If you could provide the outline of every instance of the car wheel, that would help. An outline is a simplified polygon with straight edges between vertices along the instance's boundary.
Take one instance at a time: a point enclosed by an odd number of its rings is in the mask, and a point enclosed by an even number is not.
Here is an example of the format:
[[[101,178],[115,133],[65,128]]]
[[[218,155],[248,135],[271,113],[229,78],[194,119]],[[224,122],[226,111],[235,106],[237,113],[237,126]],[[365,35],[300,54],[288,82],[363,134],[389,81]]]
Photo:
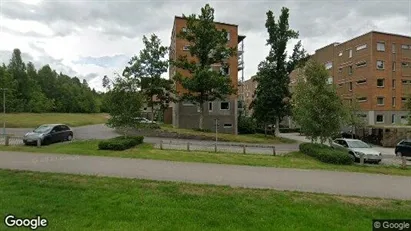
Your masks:
[[[68,141],[72,141],[73,137],[72,135],[68,135],[67,140]]]
[[[355,161],[356,163],[356,158],[353,153],[349,153],[350,156],[354,163]]]
[[[396,156],[401,157],[402,155],[402,153],[401,152],[397,152],[396,155]]]

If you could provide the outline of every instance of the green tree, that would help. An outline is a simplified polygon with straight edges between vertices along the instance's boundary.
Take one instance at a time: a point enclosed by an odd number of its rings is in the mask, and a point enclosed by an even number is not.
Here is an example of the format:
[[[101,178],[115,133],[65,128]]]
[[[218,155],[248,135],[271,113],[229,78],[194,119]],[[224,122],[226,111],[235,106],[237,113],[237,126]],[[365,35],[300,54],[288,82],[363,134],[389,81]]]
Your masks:
[[[308,61],[302,74],[299,78],[292,101],[293,107],[293,117],[300,126],[305,135],[310,138],[312,142],[319,140],[321,144],[327,141],[331,142],[331,137],[338,134],[342,126],[346,120],[346,111],[342,102],[342,101],[336,92],[335,86],[331,84],[327,84],[328,73],[324,66],[314,61]]]
[[[140,84],[138,79],[134,78],[130,75],[121,76],[117,74],[117,76],[112,84],[111,83],[112,87],[107,94],[106,103],[109,111],[110,117],[107,123],[108,126],[112,127],[117,128],[123,131],[126,137],[129,129],[136,126],[136,117],[141,117],[141,108],[143,104],[143,97],[139,89],[140,88]]]
[[[345,124],[346,126],[350,126],[353,133],[353,135],[358,128],[363,128],[366,124],[366,123],[363,118],[360,117],[359,114],[362,111],[355,95],[353,95],[352,100],[351,102],[344,105],[345,113]]]
[[[16,112],[20,102],[19,101],[16,97],[17,85],[17,81],[13,78],[12,74],[8,71],[7,67],[4,64],[0,66],[0,88],[5,88],[7,89],[5,93],[6,95],[6,108],[7,112]],[[0,91],[0,96],[1,102],[0,100],[1,106],[1,112],[3,109],[3,93],[4,92]]]
[[[191,102],[199,106],[200,113],[199,122],[199,129],[203,129],[204,107],[205,103],[219,99],[224,99],[235,92],[235,88],[232,85],[231,79],[227,78],[227,74],[219,70],[211,69],[212,65],[219,64],[223,69],[228,66],[228,59],[236,54],[237,48],[227,46],[228,39],[226,30],[219,31],[216,27],[214,21],[214,9],[207,3],[201,10],[201,14],[197,15],[193,14],[188,16],[182,15],[187,23],[186,30],[179,33],[178,37],[186,40],[189,44],[190,59],[186,56],[179,56],[176,61],[171,62],[177,69],[174,79],[179,84],[188,91],[180,94],[178,100]],[[180,70],[184,70],[190,74],[190,76],[184,76]]]
[[[405,108],[409,111],[408,118],[408,124],[411,125],[411,93],[410,95],[409,93],[408,98],[405,104]]]
[[[19,102],[15,109],[16,111],[21,112],[25,111],[26,106],[29,100],[30,94],[29,96],[30,92],[28,82],[28,77],[26,71],[26,66],[22,59],[21,55],[21,51],[18,49],[14,49],[8,67],[8,72],[12,74],[13,78],[16,80],[17,86],[16,93],[16,97]]]
[[[165,99],[166,94],[171,91],[171,84],[169,80],[161,78],[161,75],[167,71],[168,67],[168,60],[165,59],[168,49],[167,47],[161,45],[161,40],[153,33],[148,40],[147,36],[143,36],[144,49],[140,51],[139,56],[135,56],[129,61],[130,66],[126,68],[126,72],[130,73],[136,78],[140,78],[141,84],[141,90],[147,104],[147,106],[151,108],[151,120],[154,121],[154,116],[156,108],[166,104]]]
[[[25,110],[27,112],[33,112],[38,113],[45,112],[49,112],[52,110],[53,106],[53,100],[47,98],[47,97],[43,92],[38,82],[37,81],[38,77],[37,72],[32,62],[27,63],[27,83],[29,86],[28,91],[28,101]]]
[[[271,10],[267,12],[266,26],[269,37],[266,44],[270,46],[269,53],[265,60],[260,63],[258,68],[258,72],[255,80],[258,84],[255,94],[255,97],[251,105],[253,112],[253,116],[259,124],[264,124],[265,129],[268,124],[276,124],[276,133],[279,133],[279,124],[282,118],[291,114],[291,108],[289,102],[291,95],[289,88],[289,72],[298,64],[298,60],[305,54],[305,50],[300,50],[301,46],[300,41],[296,46],[289,62],[286,61],[287,55],[286,51],[288,40],[298,38],[298,32],[289,28],[289,10],[283,6],[277,23]]]

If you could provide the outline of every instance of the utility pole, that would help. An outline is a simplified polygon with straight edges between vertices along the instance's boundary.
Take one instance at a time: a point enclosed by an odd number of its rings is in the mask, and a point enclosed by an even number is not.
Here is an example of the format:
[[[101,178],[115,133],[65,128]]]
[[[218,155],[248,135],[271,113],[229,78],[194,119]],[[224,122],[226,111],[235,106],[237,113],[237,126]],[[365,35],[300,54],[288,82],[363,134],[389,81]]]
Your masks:
[[[2,132],[4,137],[6,134],[6,91],[9,89],[5,88],[0,88],[3,92],[3,132]]]
[[[218,119],[215,119],[215,145],[217,145],[218,139]]]

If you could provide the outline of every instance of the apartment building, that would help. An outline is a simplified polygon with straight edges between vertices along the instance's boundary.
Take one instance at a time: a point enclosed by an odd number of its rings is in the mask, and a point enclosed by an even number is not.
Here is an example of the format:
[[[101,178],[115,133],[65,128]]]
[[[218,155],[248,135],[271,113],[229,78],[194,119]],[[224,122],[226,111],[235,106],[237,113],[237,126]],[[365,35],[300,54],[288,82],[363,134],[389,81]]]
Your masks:
[[[317,61],[324,64],[330,75],[328,79],[329,84],[335,84],[339,95],[348,103],[357,101],[361,109],[360,115],[370,125],[381,125],[404,124],[407,122],[407,112],[404,107],[405,103],[411,92],[411,37],[401,35],[372,31],[342,43],[334,43],[316,50],[312,58]],[[290,76],[291,87],[296,82],[297,72],[302,70],[295,70]]]
[[[219,132],[237,134],[238,95],[237,93],[227,97],[227,99],[221,101],[219,100],[206,103],[203,108],[204,114],[204,128],[206,129],[215,130],[215,126],[216,118],[218,121],[218,128]],[[200,109],[195,105],[189,102],[180,102],[172,104],[172,119],[174,127],[183,128],[198,128],[200,112]],[[186,29],[186,20],[180,16],[175,16],[171,38],[170,53],[170,59],[175,60],[180,56],[187,56],[189,60],[195,60],[195,57],[191,57],[189,51],[189,44],[185,39],[177,38],[177,34]],[[239,84],[238,77],[238,72],[243,70],[244,67],[243,56],[244,49],[239,49],[237,56],[231,57],[228,61],[228,68],[222,68],[218,63],[209,68],[222,71],[228,75],[234,87],[237,89]],[[241,44],[246,37],[238,34],[238,25],[216,22],[216,27],[221,30],[224,29],[228,32],[228,46],[235,47],[245,47]],[[177,71],[178,71],[188,78],[190,75],[186,70],[178,70],[174,67],[170,67],[169,72],[170,78],[171,80]],[[177,94],[181,94],[187,91],[178,83],[174,84]]]
[[[249,109],[255,93],[255,91],[257,87],[257,82],[254,81],[254,80],[256,76],[252,76],[251,78],[242,82],[243,83],[239,85],[238,94],[241,99],[244,103],[247,110],[247,115],[251,115],[252,111],[253,110]]]

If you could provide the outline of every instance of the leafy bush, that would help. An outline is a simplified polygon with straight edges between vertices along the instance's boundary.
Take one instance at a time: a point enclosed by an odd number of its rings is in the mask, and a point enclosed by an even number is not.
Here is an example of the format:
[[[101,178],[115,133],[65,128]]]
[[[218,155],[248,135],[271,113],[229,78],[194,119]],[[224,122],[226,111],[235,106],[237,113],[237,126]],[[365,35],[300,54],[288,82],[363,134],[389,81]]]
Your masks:
[[[322,162],[326,163],[342,165],[349,165],[353,163],[352,159],[346,151],[342,150],[332,149],[332,148],[325,145],[308,143],[303,143],[299,145],[299,147],[300,151],[305,154],[315,158]]]
[[[281,128],[280,126],[280,133],[300,133],[300,130],[302,129],[298,128]]]
[[[193,130],[195,131],[209,133],[213,131],[209,129],[205,129],[195,128]]]
[[[256,126],[257,128],[255,121],[250,117],[240,116],[238,119],[238,133],[241,134],[255,134],[256,132]]]
[[[121,137],[116,137],[111,139],[105,140],[99,142],[98,147],[101,150],[125,150],[133,147],[139,144],[143,143],[144,136],[127,136],[129,137],[120,136]]]

